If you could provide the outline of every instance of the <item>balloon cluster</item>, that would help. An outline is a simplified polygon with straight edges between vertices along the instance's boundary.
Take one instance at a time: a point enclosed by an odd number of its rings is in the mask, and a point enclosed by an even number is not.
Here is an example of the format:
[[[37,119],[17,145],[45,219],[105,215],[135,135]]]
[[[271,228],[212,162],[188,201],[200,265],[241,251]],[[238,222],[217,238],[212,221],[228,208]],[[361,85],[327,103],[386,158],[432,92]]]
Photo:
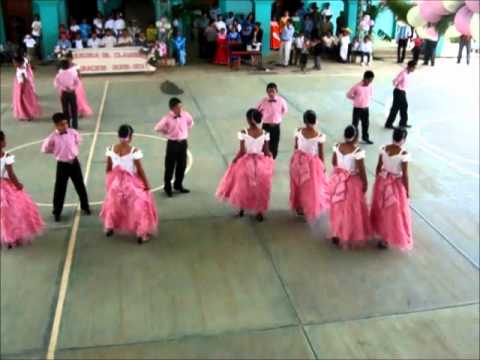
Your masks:
[[[437,23],[445,16],[454,15],[453,25],[448,28],[445,35],[448,37],[457,37],[461,35],[469,35],[478,40],[480,37],[480,0],[416,0],[417,5],[413,6],[407,14],[407,20],[410,25],[416,28],[424,28],[428,23],[433,24]]]

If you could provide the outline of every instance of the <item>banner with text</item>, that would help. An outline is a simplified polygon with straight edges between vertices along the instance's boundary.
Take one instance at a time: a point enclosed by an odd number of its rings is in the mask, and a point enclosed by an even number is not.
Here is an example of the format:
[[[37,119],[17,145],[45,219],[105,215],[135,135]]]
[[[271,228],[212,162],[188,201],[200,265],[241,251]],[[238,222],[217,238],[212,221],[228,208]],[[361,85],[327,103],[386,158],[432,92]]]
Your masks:
[[[147,63],[147,55],[141,52],[141,48],[137,47],[119,47],[117,48],[77,49],[72,51],[75,64],[79,66],[81,74],[117,73],[134,72],[152,72],[157,69]]]

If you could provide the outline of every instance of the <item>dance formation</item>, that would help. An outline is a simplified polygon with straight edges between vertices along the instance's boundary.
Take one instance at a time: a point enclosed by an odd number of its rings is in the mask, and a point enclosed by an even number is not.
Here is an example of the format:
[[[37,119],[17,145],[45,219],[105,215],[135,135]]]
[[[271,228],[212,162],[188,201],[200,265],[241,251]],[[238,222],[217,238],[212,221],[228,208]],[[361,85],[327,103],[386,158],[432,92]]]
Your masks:
[[[312,110],[305,111],[302,125],[293,134],[293,152],[289,166],[290,184],[289,209],[312,224],[328,212],[332,243],[342,248],[351,249],[361,247],[374,239],[379,249],[392,248],[409,251],[413,245],[409,195],[408,164],[410,155],[404,147],[407,136],[406,97],[405,92],[408,75],[415,69],[415,63],[410,62],[394,80],[394,102],[385,127],[394,129],[391,143],[380,148],[371,205],[367,201],[368,184],[364,161],[367,153],[359,146],[359,123],[361,122],[361,138],[365,144],[372,144],[368,131],[369,123],[369,102],[373,94],[372,83],[374,76],[373,71],[366,71],[361,82],[353,86],[346,96],[353,101],[353,124],[344,128],[343,141],[334,145],[332,158],[333,172],[327,175],[325,163],[325,149],[326,135],[319,130],[317,114]],[[246,211],[254,214],[257,221],[262,222],[268,212],[276,159],[279,150],[281,122],[288,110],[287,103],[279,94],[276,83],[268,83],[266,90],[267,94],[257,105],[246,112],[246,127],[238,132],[239,150],[220,181],[215,194],[218,200],[228,203],[242,218]],[[159,221],[155,200],[141,162],[143,152],[133,145],[134,129],[126,123],[118,128],[118,142],[106,149],[106,195],[99,215],[104,227],[105,235],[109,237],[116,233],[136,236],[140,244],[148,241],[157,231]],[[53,83],[59,93],[63,112],[53,115],[54,130],[44,141],[41,148],[42,152],[53,155],[57,161],[57,173],[54,187],[53,210],[55,221],[60,221],[69,179],[73,182],[84,215],[92,214],[79,160],[81,136],[78,130],[78,115],[88,116],[92,114],[78,70],[70,58],[61,61],[61,67]],[[6,144],[5,134],[0,131],[0,155],[1,244],[10,247],[22,245],[42,233],[44,224],[37,208],[13,172],[14,156],[4,151]],[[187,163],[188,136],[194,125],[193,117],[184,109],[180,98],[170,98],[169,111],[152,129],[167,138],[165,159],[164,192],[169,199],[176,193],[185,194],[190,192],[183,184]],[[41,110],[36,96],[33,72],[25,58],[17,56],[13,93],[14,116],[20,120],[31,120],[40,116]],[[397,110],[401,111],[400,128],[392,128]]]

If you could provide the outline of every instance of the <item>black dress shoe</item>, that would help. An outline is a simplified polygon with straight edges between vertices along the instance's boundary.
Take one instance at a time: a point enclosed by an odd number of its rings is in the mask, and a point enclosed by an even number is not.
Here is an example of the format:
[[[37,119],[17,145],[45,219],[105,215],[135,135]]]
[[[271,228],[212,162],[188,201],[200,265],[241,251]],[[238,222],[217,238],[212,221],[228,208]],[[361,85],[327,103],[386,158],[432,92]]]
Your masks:
[[[411,125],[407,124],[401,127],[405,128],[410,128],[413,126]]]
[[[388,245],[385,242],[382,241],[378,242],[377,247],[377,248],[381,250],[385,250],[388,249]]]
[[[333,244],[337,246],[339,246],[340,242],[340,239],[338,237],[334,237],[331,239]]]
[[[55,222],[60,222],[61,218],[62,217],[58,214],[54,214],[54,218]]]
[[[256,220],[259,222],[263,222],[264,220],[264,218],[262,214],[260,213],[259,212],[256,216]]]
[[[362,139],[363,143],[370,145],[374,144],[371,140],[367,139],[368,140],[363,140]]]
[[[110,237],[114,235],[114,230],[111,229],[109,230],[105,233],[106,237]]]
[[[190,190],[183,187],[182,187],[175,188],[176,191],[184,194],[189,193],[190,193]]]
[[[165,188],[164,191],[166,195],[170,198],[174,195],[173,194],[172,189],[168,188]]]
[[[243,217],[244,215],[244,210],[243,209],[239,211],[237,215],[239,217]]]
[[[90,216],[91,214],[91,210],[89,209],[82,209],[83,214],[87,216]]]

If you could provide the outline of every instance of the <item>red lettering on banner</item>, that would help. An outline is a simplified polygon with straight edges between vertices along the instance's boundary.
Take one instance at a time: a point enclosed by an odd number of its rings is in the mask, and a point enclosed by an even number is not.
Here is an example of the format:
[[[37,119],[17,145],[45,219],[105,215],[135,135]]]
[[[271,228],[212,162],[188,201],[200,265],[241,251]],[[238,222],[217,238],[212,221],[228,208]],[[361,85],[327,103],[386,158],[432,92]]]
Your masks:
[[[103,52],[102,55],[103,58],[110,58],[111,57],[109,53],[107,52]]]
[[[130,65],[128,64],[115,64],[117,65],[113,65],[113,70],[128,70],[130,69]]]
[[[104,65],[89,65],[85,66],[81,66],[80,69],[81,72],[87,72],[102,71],[106,71],[107,69],[108,68]]]
[[[138,70],[142,69],[145,69],[145,64],[134,64],[133,67],[135,69],[140,69]]]

